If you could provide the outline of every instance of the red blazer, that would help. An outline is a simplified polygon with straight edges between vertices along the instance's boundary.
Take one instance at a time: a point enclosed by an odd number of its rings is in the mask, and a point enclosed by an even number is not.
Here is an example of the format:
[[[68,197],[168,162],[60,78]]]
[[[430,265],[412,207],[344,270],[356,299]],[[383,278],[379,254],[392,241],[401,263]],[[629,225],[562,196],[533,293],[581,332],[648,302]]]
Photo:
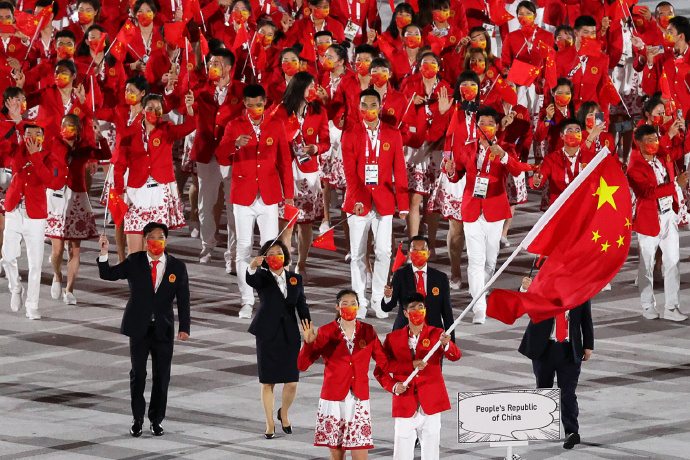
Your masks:
[[[517,114],[512,122],[505,130],[499,129],[500,136],[502,141],[507,143],[513,145],[520,161],[527,162],[529,155],[529,151],[532,145],[533,135],[534,132],[532,128],[531,117],[526,107],[522,105],[517,105],[512,108]],[[493,105],[497,110],[502,120],[505,115],[502,102]]]
[[[383,99],[380,114],[381,121],[390,125],[397,129],[399,125],[409,101],[405,95],[394,89],[389,83],[385,96]],[[401,129],[402,130],[406,129],[407,124],[403,122]],[[415,110],[411,105],[409,110]],[[357,114],[360,107],[357,106]],[[403,140],[405,140],[405,136],[403,132]]]
[[[0,91],[4,92],[8,87],[16,85],[15,81],[11,74],[12,69],[7,62],[10,57],[17,59],[22,64],[28,49],[26,45],[24,45],[20,39],[12,35],[7,46],[6,49],[0,40]]]
[[[350,0],[351,7],[348,10],[348,0],[332,0],[329,15],[338,20],[344,27],[350,19],[352,22],[360,26],[360,32],[362,33],[355,38],[354,43],[356,45],[367,42],[367,31],[372,30],[381,31],[381,18],[379,17],[378,4],[376,0]],[[360,11],[359,18],[356,13],[356,4],[359,3]]]
[[[258,191],[266,205],[279,203],[284,199],[292,199],[294,195],[294,186],[292,170],[292,159],[286,136],[284,123],[277,119],[270,119],[270,115],[264,115],[264,120],[261,124],[261,138],[257,139],[248,116],[243,115],[232,120],[226,125],[224,135],[217,151],[217,158],[220,165],[232,165],[232,177],[230,197],[230,202],[238,205],[249,206],[255,201]],[[252,136],[250,142],[245,146],[237,150],[235,144],[236,139],[243,134]]]
[[[285,38],[286,46],[291,46],[296,43],[306,44],[310,43],[317,31],[311,17],[306,17],[296,21],[287,33],[287,37]],[[331,32],[335,41],[339,43],[345,41],[344,28],[343,24],[333,17],[329,15],[325,20],[324,30]]]
[[[581,69],[578,69],[570,79],[574,86],[574,91],[572,99],[577,109],[582,102],[591,100],[599,103],[599,94],[602,88],[607,81],[609,65],[609,59],[607,55],[600,53],[594,56],[589,56],[586,66],[584,76]],[[574,68],[578,65],[579,61],[577,51],[573,45],[562,51],[557,52],[556,62],[557,72],[559,77],[567,77]],[[602,107],[603,112],[608,113],[608,107]]]
[[[27,94],[27,108],[31,108],[40,105],[38,119],[43,120],[52,118],[51,124],[45,128],[45,138],[48,139],[58,135],[60,125],[61,121],[65,114],[61,94],[57,86],[53,85]],[[89,98],[88,96],[82,105],[77,97],[72,94],[72,105],[68,113],[72,113],[79,117],[84,135],[87,139],[93,139],[93,128],[92,122],[93,114]],[[100,97],[94,98],[98,101]]]
[[[406,50],[404,47],[401,51],[394,54],[389,58],[393,69],[393,74],[391,79],[396,87],[396,88],[400,86],[402,81],[407,77],[412,75],[415,72],[414,67],[415,62],[410,64],[408,55]]]
[[[12,212],[23,197],[24,198],[28,217],[32,219],[45,219],[47,215],[47,207],[46,188],[59,189],[65,185],[68,173],[66,164],[46,149],[29,156],[23,141],[11,154],[11,168],[13,172],[12,180],[6,194],[5,203],[6,212]]]
[[[627,171],[628,180],[637,200],[635,214],[633,218],[633,231],[649,236],[658,236],[660,228],[657,199],[667,196],[673,196],[673,210],[677,213],[679,208],[675,186],[675,171],[673,162],[677,161],[678,157],[671,156],[668,141],[662,138],[657,156],[667,171],[669,182],[658,186],[654,170],[642,156],[639,150],[633,149]]]
[[[546,121],[546,107],[542,107],[540,110],[534,136],[534,138],[537,142],[541,142],[548,138],[548,151],[551,152],[559,149],[563,147],[563,142],[560,136],[560,125],[563,120],[575,116],[574,104],[571,102],[568,106],[566,114],[565,116],[557,107],[554,112],[554,118],[551,120],[553,123]],[[583,140],[585,137],[583,133]]]
[[[661,91],[660,79],[663,73],[665,73],[669,83],[672,96],[678,108],[683,110],[684,118],[690,108],[690,52],[686,52],[681,59],[682,67],[678,68],[673,55],[668,59],[661,55],[655,57],[652,69],[646,66],[643,73],[642,89],[648,94],[653,94],[654,92]]]
[[[548,180],[550,196],[550,205],[554,202],[567,186],[566,181],[566,169],[570,164],[566,159],[562,148],[547,154],[539,167],[538,171],[543,177],[539,187],[535,187],[533,181],[533,177],[530,177],[529,182],[530,186],[534,189],[542,189]],[[593,150],[589,151],[581,147],[579,155],[580,170],[584,168],[593,158],[597,154]],[[577,167],[574,176],[575,178],[579,173]]]
[[[464,222],[475,222],[482,213],[488,222],[495,222],[512,217],[505,187],[508,174],[515,176],[519,175],[521,171],[518,166],[519,162],[513,146],[499,141],[500,146],[508,154],[508,163],[503,165],[498,156],[492,161],[489,173],[489,184],[487,192],[487,198],[481,199],[473,196],[474,186],[478,171],[476,165],[479,141],[466,144],[455,141],[453,148],[453,154],[456,165],[456,173],[450,181],[455,182],[459,181],[462,176],[467,172],[467,184],[465,188],[461,208],[461,214]]]
[[[428,361],[426,368],[418,373],[410,382],[408,390],[401,394],[393,397],[392,417],[413,417],[419,405],[428,416],[451,409],[448,393],[442,374],[441,364],[441,357],[445,356],[449,361],[458,361],[461,357],[461,350],[450,340],[448,351],[444,352],[442,345],[432,356]],[[411,366],[413,361],[408,343],[409,332],[409,325],[387,335],[382,347],[388,358],[389,362],[396,362],[405,363]],[[419,335],[415,356],[415,360],[424,358],[439,339],[443,329],[425,324]],[[374,371],[374,375],[384,389],[392,393],[396,383],[405,381],[410,373],[402,373],[396,374],[392,377],[377,366]]]
[[[282,121],[285,125],[286,134],[291,153],[294,158],[294,152],[295,142],[299,142],[305,145],[316,145],[318,149],[317,153],[313,155],[310,160],[302,164],[297,163],[297,167],[303,172],[308,173],[318,172],[319,168],[319,155],[326,152],[330,149],[330,140],[328,120],[325,108],[321,107],[320,113],[316,114],[312,106],[308,107],[306,116],[303,123],[301,132],[298,119],[294,114],[288,118],[286,107],[281,104],[277,107],[273,106],[268,111],[268,113],[274,113],[274,119]]]
[[[389,362],[376,333],[371,325],[358,320],[356,324],[353,354],[349,352],[337,320],[319,327],[317,339],[311,344],[304,343],[297,360],[298,369],[304,373],[321,355],[325,364],[324,379],[320,399],[332,401],[343,401],[351,388],[356,397],[362,400],[369,400],[369,364],[373,356],[377,365],[385,372],[405,373],[409,374],[414,370],[410,362]]]
[[[527,31],[521,28],[509,33],[502,46],[501,60],[504,66],[510,66],[515,59],[519,60],[538,67],[542,68],[542,59],[539,49],[539,43],[540,41],[552,47],[554,40],[554,35],[537,26],[536,31],[534,30],[528,34]],[[532,45],[525,45],[527,41]],[[531,50],[528,50],[528,46],[531,46]]]
[[[194,91],[196,120],[197,120],[195,139],[190,154],[192,161],[208,164],[214,156],[229,121],[239,116],[244,109],[242,91],[246,85],[238,81],[231,81],[229,88],[223,104],[219,106],[215,99],[216,85],[211,82],[204,83]]]
[[[360,119],[359,114],[360,93],[363,92],[359,78],[359,74],[356,72],[348,72],[343,74],[343,76],[334,96],[334,101],[341,101],[343,109],[344,109],[343,116],[349,123],[355,123]]]
[[[398,130],[384,123],[379,123],[380,130],[379,134],[378,185],[365,185],[366,146],[369,138],[363,122],[348,127],[344,132],[341,140],[342,146],[343,166],[347,183],[347,188],[343,210],[350,214],[354,214],[354,206],[358,203],[363,203],[365,215],[370,211],[373,203],[379,215],[393,215],[397,206],[399,211],[409,211],[407,172],[402,146],[402,137]],[[373,163],[375,156],[375,152],[369,152]]]
[[[99,160],[108,160],[110,157],[110,150],[106,140],[102,140],[98,147],[82,139],[78,140],[74,147],[70,147],[61,137],[55,138],[51,146],[52,154],[58,159],[68,166],[68,176],[66,182],[67,186],[74,192],[87,192],[85,177],[85,167],[87,163],[94,159]]]
[[[407,116],[417,122],[413,124],[410,120],[410,128],[414,127],[417,130],[410,133],[410,138],[406,145],[415,148],[420,148],[425,141],[432,142],[438,141],[444,134],[448,125],[450,110],[444,114],[440,114],[438,101],[439,91],[443,88],[447,88],[449,96],[452,96],[452,89],[448,83],[440,78],[433,93],[428,99],[431,115],[427,114],[425,105],[414,105],[409,108]],[[419,95],[423,97],[426,96],[422,75],[419,72],[406,78],[401,85],[401,91],[408,100],[413,98],[413,94]]]
[[[112,164],[116,163],[121,149],[120,145],[124,134],[128,129],[127,122],[129,121],[130,113],[130,106],[123,104],[121,104],[113,108],[104,108],[96,110],[96,118],[100,120],[107,121],[115,124],[116,130],[116,140],[111,159]],[[144,111],[142,110],[133,121],[131,126],[138,126],[141,131],[141,128]]]
[[[165,86],[161,81],[164,74],[169,72],[173,63],[170,59],[166,47],[152,51],[146,67],[145,76],[150,86],[150,92],[157,94],[165,94]],[[193,52],[189,52],[189,62],[187,62],[185,55],[185,50],[181,48],[177,67],[178,79],[178,83],[186,85],[187,71],[189,71],[190,85],[193,89],[197,77],[194,71],[196,64],[196,60]]]
[[[159,30],[159,28],[154,25],[151,38],[150,47],[150,51],[147,53],[145,45],[142,36],[140,27],[137,25],[135,28],[134,36],[129,44],[127,48],[128,53],[128,57],[125,61],[129,63],[134,62],[145,55],[151,56],[157,49],[165,49],[165,44],[162,36]]]
[[[121,142],[121,150],[114,168],[114,179],[116,190],[122,194],[124,179],[124,172],[129,168],[127,187],[138,188],[143,187],[150,175],[160,184],[165,184],[176,181],[172,153],[172,147],[175,141],[191,133],[196,125],[195,117],[187,115],[184,124],[174,125],[169,122],[163,122],[154,128],[149,134],[146,150],[144,143],[144,127],[140,124],[132,124],[127,130]]]

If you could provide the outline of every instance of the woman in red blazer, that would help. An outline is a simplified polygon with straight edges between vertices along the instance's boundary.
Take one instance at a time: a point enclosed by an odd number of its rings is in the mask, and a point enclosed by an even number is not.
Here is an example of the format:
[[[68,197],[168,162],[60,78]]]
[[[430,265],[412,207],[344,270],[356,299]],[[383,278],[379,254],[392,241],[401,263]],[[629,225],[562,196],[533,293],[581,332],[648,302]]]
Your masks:
[[[594,101],[584,101],[577,110],[577,118],[583,128],[582,139],[582,147],[584,151],[589,151],[594,154],[598,153],[603,147],[607,147],[612,154],[617,155],[617,147],[612,134],[607,131],[607,126],[606,122],[597,122],[596,117],[597,113],[602,113],[601,107]]]
[[[141,251],[143,247],[142,231],[145,224],[152,221],[163,223],[171,229],[179,228],[185,225],[184,215],[175,180],[172,152],[173,143],[192,132],[196,125],[195,114],[193,109],[194,97],[191,91],[184,97],[188,115],[182,125],[174,125],[167,121],[162,121],[163,107],[163,96],[150,94],[143,99],[142,104],[144,108],[143,129],[135,125],[129,127],[126,139],[121,142],[121,150],[114,170],[116,190],[121,193],[125,170],[129,167],[129,176],[127,180],[127,197],[131,204],[125,216],[125,231],[129,253]]]
[[[268,113],[273,113],[274,119],[284,122],[292,159],[292,167],[294,187],[294,204],[300,211],[296,221],[298,236],[298,256],[296,273],[301,274],[306,285],[306,264],[309,248],[313,240],[312,223],[322,219],[324,215],[324,204],[321,189],[320,172],[320,155],[326,153],[330,148],[329,127],[325,109],[321,105],[316,94],[315,78],[307,72],[299,72],[290,80],[281,103],[269,109]],[[285,229],[282,240],[290,252],[293,231],[293,227]],[[289,222],[283,217],[284,202],[280,204],[281,227],[286,227]]]
[[[573,83],[568,79],[564,77],[560,77],[557,81],[556,87],[550,90],[551,102],[540,110],[537,125],[535,130],[534,139],[540,147],[535,149],[535,163],[540,164],[546,154],[561,148],[563,144],[560,135],[560,126],[563,120],[574,117],[576,113],[572,99],[574,90]],[[546,145],[542,146],[540,145],[546,140]]]
[[[87,90],[90,88],[90,77],[94,75],[94,82],[99,86],[102,97],[102,107],[115,107],[123,100],[126,76],[123,65],[111,55],[105,56],[105,51],[109,48],[111,41],[108,36],[101,44],[102,35],[106,33],[105,29],[99,25],[95,25],[88,28],[83,39],[77,48],[75,61],[81,80],[86,75]],[[88,69],[90,74],[85,75]]]
[[[330,447],[332,459],[344,459],[346,450],[350,450],[353,460],[366,459],[368,449],[373,448],[373,443],[369,397],[369,364],[372,358],[383,371],[399,374],[410,373],[414,370],[411,362],[389,362],[373,327],[356,319],[359,304],[357,293],[346,288],[338,293],[336,301],[337,315],[335,321],[322,326],[315,333],[311,320],[302,320],[304,344],[298,356],[297,365],[300,371],[305,372],[319,357],[323,357],[325,365],[324,377],[318,411],[314,445]]]
[[[410,23],[402,29],[403,50],[392,55],[389,58],[393,67],[394,81],[394,85],[397,89],[403,80],[417,70],[418,57],[419,51],[423,44],[422,33],[422,29],[414,23]]]
[[[480,105],[491,105],[495,104],[501,100],[499,89],[495,87],[497,78],[501,76],[499,68],[495,65],[496,61],[486,51],[479,48],[469,48],[465,57],[464,64],[464,70],[472,70],[479,76],[480,82],[479,91]]]
[[[73,292],[80,264],[80,247],[83,240],[98,238],[99,234],[87,192],[85,176],[85,167],[91,160],[107,160],[111,156],[106,140],[100,137],[98,146],[82,135],[82,127],[78,117],[72,113],[62,118],[60,137],[54,139],[51,146],[52,154],[68,166],[68,177],[65,185],[61,189],[47,191],[47,202],[48,216],[46,222],[45,236],[51,238],[52,249],[51,262],[54,272],[51,293],[52,298],[56,300],[62,295],[63,302],[69,305],[76,305],[77,302]],[[67,284],[64,294],[62,290],[62,269],[65,240],[68,244]]]
[[[144,74],[146,69],[148,59],[153,51],[164,48],[164,43],[163,38],[158,28],[154,26],[154,22],[157,11],[155,4],[153,0],[137,0],[132,9],[133,14],[136,19],[136,23],[134,36],[128,46],[128,53],[126,70],[130,76],[136,74]]]
[[[397,4],[393,13],[387,29],[381,34],[381,38],[390,44],[394,49],[397,52],[403,51],[403,36],[402,31],[404,27],[411,23],[415,22],[416,13],[411,5],[403,2]],[[378,42],[374,44],[378,47]]]

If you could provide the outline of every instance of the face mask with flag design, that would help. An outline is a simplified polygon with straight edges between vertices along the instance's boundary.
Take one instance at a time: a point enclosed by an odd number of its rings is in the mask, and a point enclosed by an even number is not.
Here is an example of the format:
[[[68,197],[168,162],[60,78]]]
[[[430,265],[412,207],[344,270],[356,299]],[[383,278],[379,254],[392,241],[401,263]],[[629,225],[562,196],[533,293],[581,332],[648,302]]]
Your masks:
[[[427,62],[422,64],[420,70],[420,72],[424,78],[429,79],[435,78],[438,72],[438,65],[435,63],[431,63]]]
[[[94,18],[94,14],[93,13],[83,12],[79,12],[78,15],[78,20],[81,25],[86,25],[92,22]]]
[[[161,240],[147,240],[147,249],[152,255],[157,256],[161,255],[164,251],[165,247],[165,241]]]
[[[142,27],[148,27],[152,23],[154,18],[154,14],[151,12],[147,12],[149,13],[141,13],[137,14],[137,20]]]
[[[582,138],[582,134],[580,133],[575,132],[573,133],[568,133],[564,135],[564,144],[568,147],[577,147],[581,145]]]
[[[360,110],[360,114],[361,114],[363,120],[367,122],[371,122],[375,121],[378,117],[378,110]]]
[[[236,10],[232,11],[231,16],[234,22],[238,24],[243,24],[247,22],[249,16],[249,12],[247,11]]]
[[[359,75],[364,76],[368,75],[369,72],[370,62],[356,62],[355,66],[356,70]]]
[[[396,16],[396,26],[401,29],[405,27],[409,24],[411,23],[412,19],[411,17],[403,16]]]
[[[410,323],[416,326],[422,325],[424,323],[426,314],[426,309],[420,309],[418,310],[408,311],[408,316]]]
[[[278,255],[271,255],[266,257],[266,260],[267,264],[271,270],[276,271],[280,270],[284,265],[284,257],[283,253]]]
[[[74,138],[75,138],[77,131],[75,127],[71,126],[64,126],[63,128],[62,126],[60,133],[62,138],[66,140],[70,140]]]
[[[340,307],[340,315],[343,320],[348,321],[352,321],[356,319],[358,308],[357,306],[347,306],[345,307]]]
[[[472,101],[475,100],[478,93],[478,86],[474,85],[469,85],[471,86],[461,86],[460,89],[461,94],[464,99],[468,101]]]

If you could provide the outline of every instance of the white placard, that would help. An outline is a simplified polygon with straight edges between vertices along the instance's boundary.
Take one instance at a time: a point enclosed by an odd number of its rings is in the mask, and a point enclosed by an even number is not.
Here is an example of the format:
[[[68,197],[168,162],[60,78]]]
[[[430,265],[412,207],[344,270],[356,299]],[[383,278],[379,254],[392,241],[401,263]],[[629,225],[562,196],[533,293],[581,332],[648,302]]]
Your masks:
[[[465,443],[513,441],[554,440],[560,439],[560,389],[539,389],[492,391],[458,393],[458,443]]]

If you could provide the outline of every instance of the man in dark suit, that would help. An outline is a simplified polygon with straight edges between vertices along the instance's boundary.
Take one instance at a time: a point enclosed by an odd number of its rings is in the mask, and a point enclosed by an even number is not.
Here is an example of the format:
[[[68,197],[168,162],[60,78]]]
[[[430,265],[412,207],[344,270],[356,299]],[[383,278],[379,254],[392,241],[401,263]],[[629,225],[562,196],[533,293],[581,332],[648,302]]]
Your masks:
[[[129,434],[138,438],[142,433],[145,410],[144,392],[146,380],[146,367],[149,353],[152,359],[152,388],[148,414],[152,435],[162,436],[164,431],[161,425],[165,415],[174,339],[174,321],[173,300],[177,299],[179,326],[178,340],[188,341],[190,329],[190,297],[187,271],[184,263],[163,251],[168,235],[168,228],[163,224],[152,222],[144,227],[143,234],[148,250],[134,253],[118,265],[111,267],[108,262],[108,240],[104,233],[99,240],[101,249],[98,265],[101,279],[114,281],[127,278],[130,289],[130,298],[125,308],[120,332],[129,337],[132,368],[130,374],[131,405],[134,419]]]
[[[412,293],[417,292],[425,296],[426,300],[426,324],[447,330],[454,321],[450,297],[450,287],[447,275],[440,271],[427,266],[429,250],[429,243],[426,237],[418,235],[411,239],[408,245],[408,251],[412,263],[402,267],[395,272],[391,285],[384,288],[384,298],[382,302],[382,308],[384,312],[391,312],[395,306],[399,304],[399,310],[394,323],[393,330],[404,328],[409,322],[405,316],[403,303]],[[451,335],[454,343],[454,331]]]
[[[561,417],[566,437],[563,447],[568,450],[580,443],[578,419],[579,409],[575,393],[581,368],[581,362],[589,360],[594,346],[594,335],[591,311],[591,304],[589,300],[584,303],[555,317],[535,324],[530,321],[519,348],[519,352],[532,360],[534,372],[538,388],[553,388],[555,375],[561,392]],[[530,278],[524,277],[521,290],[527,290],[531,282]]]

